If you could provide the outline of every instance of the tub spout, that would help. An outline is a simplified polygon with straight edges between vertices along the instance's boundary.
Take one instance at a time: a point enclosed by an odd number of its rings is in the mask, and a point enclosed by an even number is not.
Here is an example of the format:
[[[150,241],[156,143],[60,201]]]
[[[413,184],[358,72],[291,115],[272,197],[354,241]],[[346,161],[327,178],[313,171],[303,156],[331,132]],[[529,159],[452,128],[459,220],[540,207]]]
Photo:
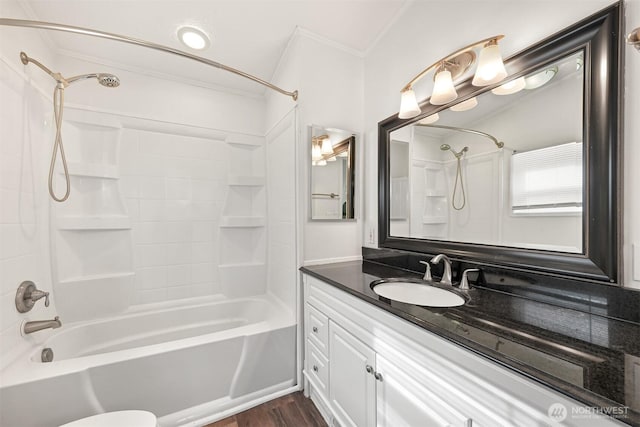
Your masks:
[[[23,323],[23,331],[24,335],[33,333],[41,330],[50,328],[54,329],[58,328],[62,326],[62,324],[57,315],[53,320],[35,321],[31,321]]]

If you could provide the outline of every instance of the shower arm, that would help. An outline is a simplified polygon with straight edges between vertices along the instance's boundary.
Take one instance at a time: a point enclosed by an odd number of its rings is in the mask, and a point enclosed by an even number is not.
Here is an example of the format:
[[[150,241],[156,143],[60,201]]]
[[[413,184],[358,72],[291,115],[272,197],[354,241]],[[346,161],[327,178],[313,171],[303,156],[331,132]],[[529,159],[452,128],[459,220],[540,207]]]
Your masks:
[[[291,97],[295,101],[298,97],[298,91],[289,92],[264,80],[242,71],[208,59],[166,46],[143,40],[121,35],[80,27],[40,21],[5,18],[0,18],[0,25],[44,29],[66,32],[97,37],[145,47],[169,53],[189,59],[230,72],[253,81],[282,94]]]
[[[500,141],[493,136],[489,134],[484,132],[471,129],[457,127],[440,125],[428,124],[423,124],[417,123],[416,126],[436,128],[451,130],[467,133],[479,135],[487,138],[491,140],[499,148],[504,148],[504,143]]]
[[[25,65],[32,63],[40,68],[49,75],[64,88],[68,86],[70,82],[66,79],[59,73],[55,73],[48,68],[40,62],[28,56],[25,52],[20,52],[20,56],[21,62]]]

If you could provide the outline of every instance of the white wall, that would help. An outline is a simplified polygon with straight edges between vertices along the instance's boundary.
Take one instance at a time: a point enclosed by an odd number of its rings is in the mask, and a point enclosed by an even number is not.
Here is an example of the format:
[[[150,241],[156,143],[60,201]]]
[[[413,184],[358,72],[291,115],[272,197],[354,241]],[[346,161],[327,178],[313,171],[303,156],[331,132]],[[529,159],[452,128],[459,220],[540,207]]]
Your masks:
[[[365,128],[368,141],[377,141],[377,123],[398,111],[400,90],[410,79],[433,61],[473,41],[495,34],[506,34],[501,43],[501,51],[505,57],[515,54],[532,44],[611,4],[611,0],[558,2],[497,0],[493,1],[449,1],[413,2],[365,57]],[[624,282],[625,286],[640,287],[640,277],[632,280],[631,255],[632,242],[640,246],[640,193],[633,190],[634,183],[639,182],[640,172],[636,166],[640,160],[640,149],[634,141],[640,140],[640,123],[631,119],[639,114],[637,95],[640,82],[640,55],[630,47],[626,47],[625,94],[625,215],[624,247],[625,267]],[[377,144],[366,144],[365,165],[365,206],[364,229],[377,228]],[[626,28],[631,29],[640,25],[640,1],[626,1]],[[426,77],[415,88],[417,97],[424,100],[432,90],[432,80]],[[363,240],[365,246],[377,246],[376,236],[375,241]],[[636,274],[640,274],[640,264]]]
[[[331,260],[354,259],[361,257],[362,226],[363,213],[360,206],[362,186],[361,173],[364,146],[373,142],[363,139],[363,76],[362,59],[359,54],[321,39],[306,31],[300,30],[293,35],[274,78],[274,83],[289,90],[297,89],[299,93],[298,108],[298,124],[299,207],[303,229],[303,259],[305,263],[314,263]],[[347,130],[359,134],[356,144],[356,170],[356,221],[342,222],[309,221],[309,186],[310,146],[307,127],[311,125]],[[292,107],[291,100],[276,94],[267,94],[267,123],[276,123]]]

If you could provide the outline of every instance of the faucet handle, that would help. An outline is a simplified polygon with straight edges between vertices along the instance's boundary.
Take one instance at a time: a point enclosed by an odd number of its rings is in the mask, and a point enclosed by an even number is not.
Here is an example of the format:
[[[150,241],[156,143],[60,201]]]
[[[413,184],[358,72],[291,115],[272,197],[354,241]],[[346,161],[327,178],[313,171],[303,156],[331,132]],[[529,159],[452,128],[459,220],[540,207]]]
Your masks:
[[[467,275],[469,272],[480,272],[480,269],[465,269],[463,273],[459,288],[461,290],[470,290],[470,288]]]
[[[45,292],[40,290],[35,289],[37,290],[32,291],[30,295],[30,298],[34,303],[38,300],[44,297],[45,299],[45,307],[49,307],[49,292]]]
[[[45,306],[49,307],[49,292],[38,290],[34,282],[30,281],[24,281],[19,286],[16,293],[15,304],[17,311],[21,313],[25,313],[31,310],[35,304],[35,302],[42,298],[45,298]]]
[[[431,273],[430,261],[422,261],[421,259],[420,263],[425,265],[426,267],[425,274],[424,272],[423,280],[432,281],[433,279]]]

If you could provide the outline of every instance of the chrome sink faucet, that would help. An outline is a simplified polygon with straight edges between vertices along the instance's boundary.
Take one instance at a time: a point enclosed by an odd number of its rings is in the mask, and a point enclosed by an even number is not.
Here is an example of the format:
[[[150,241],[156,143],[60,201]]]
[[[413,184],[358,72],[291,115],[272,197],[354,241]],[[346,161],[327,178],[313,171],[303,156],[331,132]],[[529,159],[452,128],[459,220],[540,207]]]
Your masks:
[[[41,330],[50,328],[54,329],[58,328],[62,326],[62,324],[57,315],[53,320],[35,321],[31,321],[23,323],[23,331],[25,335],[33,333]]]
[[[433,280],[431,272],[431,268],[429,262],[427,261],[422,261],[422,260],[418,262],[426,266],[425,272],[423,278],[423,280],[427,281],[431,281]]]
[[[440,261],[444,261],[444,271],[440,283],[450,285],[452,285],[452,280],[451,261],[447,256],[443,254],[439,254],[432,258],[430,262],[437,265]]]

